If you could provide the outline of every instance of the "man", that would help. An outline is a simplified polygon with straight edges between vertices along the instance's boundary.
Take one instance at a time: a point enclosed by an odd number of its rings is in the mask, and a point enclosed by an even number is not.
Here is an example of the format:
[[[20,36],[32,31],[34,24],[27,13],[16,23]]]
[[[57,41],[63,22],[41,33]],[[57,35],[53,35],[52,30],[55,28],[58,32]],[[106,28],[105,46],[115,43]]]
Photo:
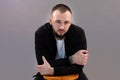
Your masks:
[[[49,23],[47,23],[41,26],[35,33],[35,44],[36,56],[38,64],[36,66],[38,70],[38,72],[35,76],[35,80],[44,80],[43,77],[43,76],[47,75],[54,76],[59,76],[75,74],[79,74],[79,78],[76,80],[88,80],[83,71],[83,68],[86,63],[87,63],[88,55],[86,40],[85,34],[83,29],[73,24],[72,23],[72,12],[70,8],[64,4],[59,4],[55,6],[54,6],[51,12],[51,16],[49,20]]]

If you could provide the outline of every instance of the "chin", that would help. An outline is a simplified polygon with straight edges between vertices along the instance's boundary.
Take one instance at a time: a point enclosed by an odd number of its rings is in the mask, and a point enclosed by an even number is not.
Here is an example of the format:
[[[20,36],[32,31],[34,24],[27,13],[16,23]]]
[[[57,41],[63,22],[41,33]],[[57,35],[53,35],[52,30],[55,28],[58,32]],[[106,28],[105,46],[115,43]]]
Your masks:
[[[65,34],[59,34],[59,36],[63,36]]]

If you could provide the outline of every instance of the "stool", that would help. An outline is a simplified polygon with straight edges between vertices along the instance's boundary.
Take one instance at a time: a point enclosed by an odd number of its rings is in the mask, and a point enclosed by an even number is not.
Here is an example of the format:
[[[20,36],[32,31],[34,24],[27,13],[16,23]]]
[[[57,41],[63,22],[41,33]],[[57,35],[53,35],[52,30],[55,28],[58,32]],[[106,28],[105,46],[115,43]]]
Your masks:
[[[43,76],[45,80],[74,80],[78,78],[79,76],[79,74],[75,74],[71,75],[61,76]]]

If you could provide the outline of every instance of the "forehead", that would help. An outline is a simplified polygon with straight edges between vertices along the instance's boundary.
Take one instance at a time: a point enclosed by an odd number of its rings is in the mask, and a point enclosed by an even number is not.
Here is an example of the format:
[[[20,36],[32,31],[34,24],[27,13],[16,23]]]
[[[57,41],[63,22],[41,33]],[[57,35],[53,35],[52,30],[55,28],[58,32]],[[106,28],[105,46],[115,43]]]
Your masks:
[[[63,12],[63,13],[58,10],[57,10],[53,12],[52,15],[52,19],[55,20],[61,20],[70,21],[72,19],[72,15],[69,11]]]

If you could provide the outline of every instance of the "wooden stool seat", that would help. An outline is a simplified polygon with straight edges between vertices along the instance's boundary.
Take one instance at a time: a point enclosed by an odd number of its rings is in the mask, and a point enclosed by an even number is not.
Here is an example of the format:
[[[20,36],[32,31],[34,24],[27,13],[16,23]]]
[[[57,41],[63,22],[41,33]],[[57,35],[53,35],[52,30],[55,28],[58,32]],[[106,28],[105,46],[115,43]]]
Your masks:
[[[78,74],[74,74],[72,75],[60,76],[43,76],[45,80],[74,80],[78,78],[80,76]]]

